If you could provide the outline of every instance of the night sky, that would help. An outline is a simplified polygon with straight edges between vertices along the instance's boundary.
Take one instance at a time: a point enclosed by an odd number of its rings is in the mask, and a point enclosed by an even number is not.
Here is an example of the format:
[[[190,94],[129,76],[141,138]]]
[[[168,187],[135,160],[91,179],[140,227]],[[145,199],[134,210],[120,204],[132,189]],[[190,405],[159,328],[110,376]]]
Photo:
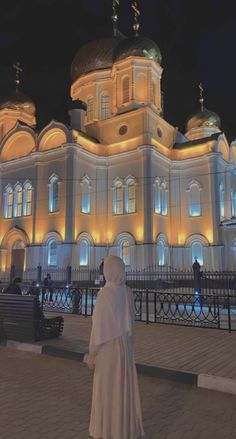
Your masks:
[[[163,60],[162,64],[163,68],[162,90],[164,91],[164,118],[183,132],[186,120],[198,107],[199,90],[198,83],[203,82],[206,107],[218,113],[222,121],[222,128],[230,142],[236,137],[236,62],[235,43],[236,23],[235,0],[139,0],[141,12],[140,25],[140,34],[150,38],[158,44],[162,53]],[[111,35],[112,31],[111,18],[111,0],[3,0],[1,4],[0,21],[0,96],[4,97],[14,89],[14,71],[11,65],[19,60],[24,70],[21,90],[35,101],[37,112],[37,128],[40,129],[52,119],[69,123],[68,110],[70,86],[70,66],[73,58],[79,48],[87,42],[97,38]],[[132,14],[129,0],[120,0],[119,17],[119,30],[127,36],[132,34]]]

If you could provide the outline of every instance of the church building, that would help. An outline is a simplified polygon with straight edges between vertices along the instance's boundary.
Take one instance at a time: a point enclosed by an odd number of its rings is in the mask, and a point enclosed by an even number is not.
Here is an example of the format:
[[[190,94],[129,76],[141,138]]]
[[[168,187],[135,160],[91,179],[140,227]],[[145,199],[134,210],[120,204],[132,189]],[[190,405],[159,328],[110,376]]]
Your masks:
[[[153,264],[183,269],[191,268],[195,256],[206,270],[230,270],[235,268],[236,255],[236,142],[229,143],[220,128],[220,118],[215,112],[205,109],[201,84],[199,111],[187,120],[185,134],[164,120],[161,83],[162,73],[162,59],[160,50],[155,42],[139,34],[138,11],[134,1],[134,33],[132,37],[126,37],[119,32],[117,24],[117,1],[113,1],[113,36],[86,43],[76,54],[71,64],[71,91],[70,126],[53,120],[38,133],[36,126],[36,108],[34,103],[20,91],[19,77],[20,67],[16,65],[16,90],[11,97],[0,99],[0,279],[13,265],[23,274],[41,265],[46,270],[54,267],[97,268],[106,254],[115,254],[122,257],[128,269],[145,269]]]

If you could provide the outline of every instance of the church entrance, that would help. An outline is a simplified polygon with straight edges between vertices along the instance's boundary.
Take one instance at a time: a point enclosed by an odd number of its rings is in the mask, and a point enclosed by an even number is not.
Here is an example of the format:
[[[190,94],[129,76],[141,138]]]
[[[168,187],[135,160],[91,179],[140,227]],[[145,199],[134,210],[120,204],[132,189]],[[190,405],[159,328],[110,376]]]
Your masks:
[[[12,263],[12,267],[14,264],[14,277],[21,277],[22,279],[24,269],[25,255],[25,243],[24,245],[23,241],[16,241],[13,246],[12,249],[12,259],[11,257]]]

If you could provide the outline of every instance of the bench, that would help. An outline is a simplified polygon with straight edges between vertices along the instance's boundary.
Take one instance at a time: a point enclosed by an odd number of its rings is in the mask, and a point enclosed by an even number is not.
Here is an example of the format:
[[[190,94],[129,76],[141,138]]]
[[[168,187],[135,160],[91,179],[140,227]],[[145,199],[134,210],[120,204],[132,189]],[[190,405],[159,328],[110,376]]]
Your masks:
[[[0,293],[0,340],[14,340],[18,341],[29,342],[52,338],[58,337],[63,334],[64,319],[62,316],[47,318],[44,316],[43,311],[36,296],[25,296]]]

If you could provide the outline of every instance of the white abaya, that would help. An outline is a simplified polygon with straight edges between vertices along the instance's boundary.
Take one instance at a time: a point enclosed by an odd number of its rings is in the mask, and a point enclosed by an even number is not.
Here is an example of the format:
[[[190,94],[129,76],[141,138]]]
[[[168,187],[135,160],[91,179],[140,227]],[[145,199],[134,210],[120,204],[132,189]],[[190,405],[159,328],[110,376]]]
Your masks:
[[[93,386],[92,405],[89,432],[94,439],[140,439],[144,434],[142,423],[141,407],[136,369],[133,353],[132,338],[133,302],[132,291],[125,285],[123,261],[113,255],[104,259],[104,271],[106,279],[106,265],[109,280],[103,289],[99,292],[93,318],[93,323],[90,340],[90,354],[95,355],[95,366]],[[114,272],[116,272],[116,284],[113,282]],[[120,269],[120,283],[117,274]],[[112,267],[110,275],[108,269]]]

